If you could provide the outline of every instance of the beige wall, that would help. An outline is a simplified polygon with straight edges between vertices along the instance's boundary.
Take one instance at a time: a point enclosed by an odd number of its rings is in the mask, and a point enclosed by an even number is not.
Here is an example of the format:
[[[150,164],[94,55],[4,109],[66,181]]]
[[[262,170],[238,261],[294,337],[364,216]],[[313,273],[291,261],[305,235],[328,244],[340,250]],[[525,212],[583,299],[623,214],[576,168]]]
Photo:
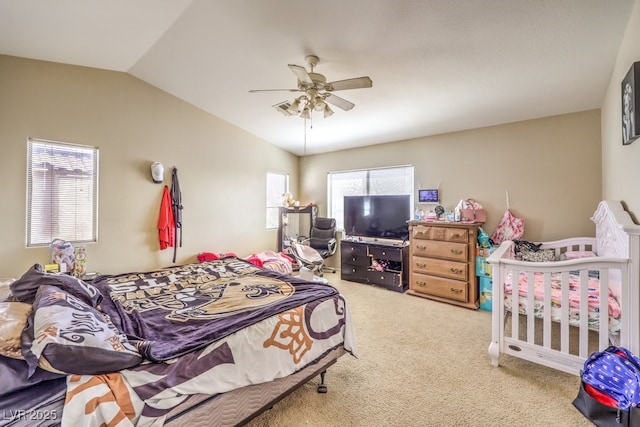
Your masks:
[[[637,1],[630,18],[623,42],[620,48],[610,83],[602,107],[602,152],[603,174],[603,192],[605,199],[622,200],[632,214],[636,223],[640,217],[640,139],[627,146],[622,146],[621,121],[621,82],[632,64],[640,60],[640,5]],[[636,90],[640,89],[636,81]],[[636,123],[636,128],[640,127],[640,123]],[[636,105],[636,109],[640,109],[640,105]]]
[[[290,173],[294,194],[297,190],[298,158],[126,74],[108,71],[0,56],[0,166],[2,213],[0,224],[0,277],[20,275],[33,263],[48,261],[48,251],[43,248],[25,248],[26,139],[32,137],[92,145],[100,148],[99,207],[99,243],[87,245],[88,269],[105,273],[145,270],[171,264],[172,251],[159,251],[156,230],[162,186],[151,183],[150,162],[159,161],[166,165],[165,183],[170,185],[171,167],[177,167],[183,196],[184,208],[184,228],[183,247],[178,250],[178,263],[193,261],[198,252],[235,252],[242,256],[265,249],[276,249],[276,232],[265,228],[265,177],[267,172]]]
[[[301,160],[300,185],[304,192],[302,199],[319,201],[319,213],[326,214],[326,174],[331,171],[347,170],[394,165],[414,165],[416,186],[426,188],[440,185],[442,206],[452,210],[460,199],[474,198],[487,209],[486,231],[492,234],[506,210],[506,191],[509,190],[511,210],[525,220],[525,239],[537,241],[557,239],[574,236],[594,236],[594,228],[590,218],[601,198],[600,111],[589,111],[460,132],[306,157]]]
[[[24,248],[26,137],[34,137],[100,146],[100,243],[88,245],[89,269],[107,272],[148,269],[171,264],[171,251],[158,251],[155,228],[162,186],[151,184],[148,168],[151,161],[162,161],[167,168],[167,178],[172,165],[178,167],[184,196],[184,247],[179,250],[178,262],[188,262],[200,251],[233,251],[242,255],[275,247],[276,233],[264,229],[264,175],[269,171],[291,174],[292,191],[298,199],[318,202],[320,214],[326,214],[326,173],[332,171],[407,164],[415,165],[417,187],[441,186],[443,206],[451,209],[460,198],[474,197],[488,209],[487,231],[492,233],[506,208],[505,191],[509,191],[512,210],[526,220],[525,239],[546,240],[594,233],[589,217],[601,197],[624,200],[632,212],[640,212],[640,195],[636,190],[640,175],[636,162],[640,154],[640,140],[624,148],[620,142],[620,82],[632,62],[640,59],[640,13],[636,5],[601,111],[596,110],[306,157],[300,159],[128,75],[115,72],[0,56],[0,143],[3,155],[0,159],[2,213],[0,257],[0,276],[21,274],[30,264],[47,261],[47,250]]]

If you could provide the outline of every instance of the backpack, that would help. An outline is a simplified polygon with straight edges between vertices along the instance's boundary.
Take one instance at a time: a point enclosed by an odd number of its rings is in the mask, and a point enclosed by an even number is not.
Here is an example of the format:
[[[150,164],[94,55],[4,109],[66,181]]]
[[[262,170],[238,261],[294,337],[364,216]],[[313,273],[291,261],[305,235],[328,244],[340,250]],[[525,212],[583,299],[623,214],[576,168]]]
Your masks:
[[[581,375],[581,383],[579,392],[573,404],[582,414],[597,426],[640,426],[640,376],[640,359],[624,347],[611,346],[603,351],[593,353],[585,362]]]

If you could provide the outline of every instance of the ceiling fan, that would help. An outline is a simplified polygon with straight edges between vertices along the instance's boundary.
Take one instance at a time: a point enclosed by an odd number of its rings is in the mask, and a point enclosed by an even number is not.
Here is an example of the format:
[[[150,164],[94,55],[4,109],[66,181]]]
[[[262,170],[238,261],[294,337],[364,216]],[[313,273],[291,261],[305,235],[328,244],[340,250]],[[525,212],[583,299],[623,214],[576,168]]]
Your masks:
[[[297,115],[303,118],[310,119],[312,111],[323,111],[325,119],[334,114],[328,103],[345,111],[350,110],[356,105],[332,93],[337,91],[372,87],[372,81],[368,76],[328,82],[325,76],[314,72],[314,68],[319,62],[319,58],[314,55],[310,55],[305,58],[310,71],[309,73],[303,66],[289,64],[288,66],[297,79],[297,89],[276,89],[250,90],[251,93],[280,91],[295,92],[303,92],[291,102],[285,101],[272,106],[287,116]]]

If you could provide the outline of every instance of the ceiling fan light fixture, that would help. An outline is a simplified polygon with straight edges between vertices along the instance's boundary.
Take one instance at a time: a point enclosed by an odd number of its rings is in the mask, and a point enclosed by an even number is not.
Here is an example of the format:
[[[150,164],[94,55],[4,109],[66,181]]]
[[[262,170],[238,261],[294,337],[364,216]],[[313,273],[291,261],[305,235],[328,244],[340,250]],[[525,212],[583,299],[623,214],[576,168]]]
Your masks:
[[[287,111],[288,112],[292,114],[296,114],[299,112],[300,100],[299,98],[296,98],[291,104]]]
[[[329,106],[325,103],[324,106],[324,118],[327,118],[333,115],[334,113]]]
[[[326,104],[322,98],[320,97],[316,97],[314,102],[313,107],[315,111],[322,111],[325,109],[326,105]]]
[[[301,118],[310,119],[310,112],[308,107],[305,107],[301,113],[300,116]]]

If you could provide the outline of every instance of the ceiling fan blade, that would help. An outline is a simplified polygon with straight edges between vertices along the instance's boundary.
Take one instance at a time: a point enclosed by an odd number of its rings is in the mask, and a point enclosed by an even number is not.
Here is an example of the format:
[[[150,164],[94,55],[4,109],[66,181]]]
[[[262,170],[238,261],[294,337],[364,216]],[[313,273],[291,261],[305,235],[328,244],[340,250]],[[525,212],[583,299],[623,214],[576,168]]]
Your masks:
[[[313,82],[305,68],[301,66],[290,64],[288,66],[291,70],[296,76],[299,81],[302,82],[312,84]]]
[[[328,94],[325,100],[335,106],[345,111],[351,110],[355,105],[349,101],[346,100],[342,98],[332,94]]]
[[[347,79],[331,82],[327,84],[331,89],[326,89],[335,91],[342,90],[354,89],[363,88],[368,88],[372,87],[372,80],[367,76],[363,76],[363,77]]]
[[[249,90],[250,93],[265,92],[274,92],[278,91],[295,92],[299,92],[302,90],[298,89],[266,89],[262,90]]]

